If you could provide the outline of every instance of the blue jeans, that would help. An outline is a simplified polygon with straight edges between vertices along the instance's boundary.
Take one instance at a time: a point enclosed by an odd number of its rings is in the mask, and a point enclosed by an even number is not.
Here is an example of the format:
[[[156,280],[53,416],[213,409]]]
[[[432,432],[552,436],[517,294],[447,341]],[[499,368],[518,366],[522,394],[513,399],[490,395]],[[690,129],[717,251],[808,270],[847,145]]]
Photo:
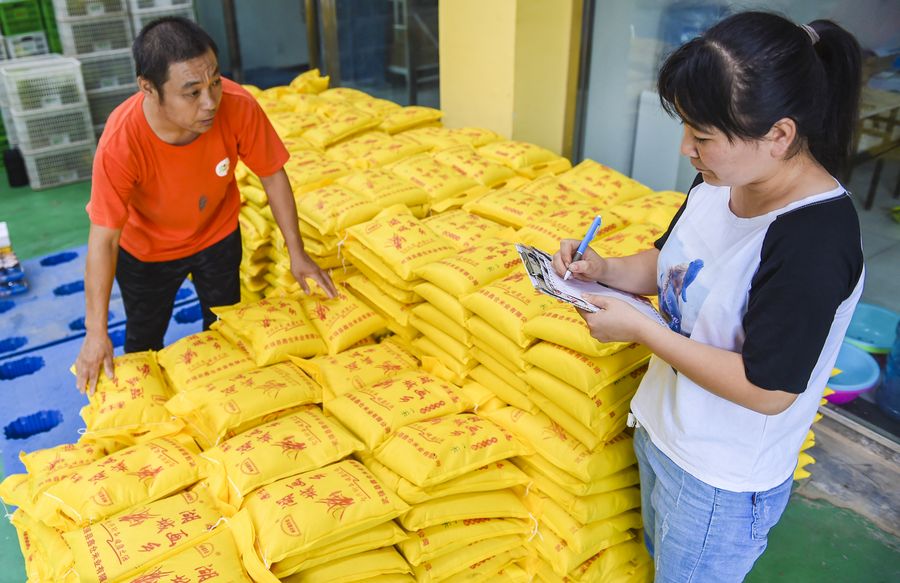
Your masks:
[[[762,492],[734,492],[712,487],[684,471],[654,445],[643,428],[635,428],[634,445],[639,467],[645,543],[655,563],[655,583],[713,582],[714,583],[741,582],[766,547],[768,532],[780,519],[791,493],[792,477],[770,490]]]

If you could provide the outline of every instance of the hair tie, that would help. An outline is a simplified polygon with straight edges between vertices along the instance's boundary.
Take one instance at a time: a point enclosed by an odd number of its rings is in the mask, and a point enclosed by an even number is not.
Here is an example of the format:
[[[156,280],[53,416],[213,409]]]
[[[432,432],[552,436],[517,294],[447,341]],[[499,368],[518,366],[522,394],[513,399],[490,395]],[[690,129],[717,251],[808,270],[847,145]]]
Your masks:
[[[803,29],[807,34],[810,38],[813,45],[815,45],[820,39],[819,35],[811,25],[807,24],[802,24],[798,26]]]

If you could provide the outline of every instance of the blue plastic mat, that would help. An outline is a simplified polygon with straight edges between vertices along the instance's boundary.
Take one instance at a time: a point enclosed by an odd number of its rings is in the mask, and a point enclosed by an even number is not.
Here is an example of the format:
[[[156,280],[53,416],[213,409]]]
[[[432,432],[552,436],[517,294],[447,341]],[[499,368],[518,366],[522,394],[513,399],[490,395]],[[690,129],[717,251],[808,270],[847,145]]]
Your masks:
[[[84,304],[83,279],[85,247],[26,262],[24,266],[31,287],[29,293],[6,299],[0,307],[0,394],[5,400],[0,412],[0,457],[5,475],[25,471],[17,454],[77,441],[84,424],[78,413],[88,400],[75,389],[74,376],[68,371],[80,349],[83,336]],[[190,282],[186,282],[181,291],[165,339],[167,345],[202,328],[200,307]],[[119,356],[124,340],[124,315],[118,290],[114,288],[111,303],[110,336]]]

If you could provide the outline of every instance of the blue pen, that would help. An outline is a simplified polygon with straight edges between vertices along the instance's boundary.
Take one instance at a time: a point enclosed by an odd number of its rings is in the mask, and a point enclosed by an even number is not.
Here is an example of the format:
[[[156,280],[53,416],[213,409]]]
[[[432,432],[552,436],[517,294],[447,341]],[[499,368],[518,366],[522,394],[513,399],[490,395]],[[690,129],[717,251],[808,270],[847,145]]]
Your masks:
[[[594,237],[602,222],[602,218],[599,214],[593,220],[584,238],[578,247],[573,257],[572,262],[580,261],[589,244]],[[567,269],[564,275],[564,280],[568,280],[571,276],[571,272]]]

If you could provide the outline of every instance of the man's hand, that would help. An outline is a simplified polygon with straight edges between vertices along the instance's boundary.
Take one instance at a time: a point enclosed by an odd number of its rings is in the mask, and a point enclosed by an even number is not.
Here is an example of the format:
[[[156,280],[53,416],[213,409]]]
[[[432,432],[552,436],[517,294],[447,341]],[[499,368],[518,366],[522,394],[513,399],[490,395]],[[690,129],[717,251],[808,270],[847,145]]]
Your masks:
[[[74,365],[76,370],[76,384],[79,391],[90,395],[94,394],[99,377],[101,364],[107,377],[114,380],[113,347],[107,333],[92,334],[88,333],[85,337],[79,354]]]
[[[560,250],[553,256],[552,265],[557,274],[562,277],[568,268],[574,278],[581,281],[601,281],[606,269],[606,261],[589,246],[579,261],[572,262],[572,259],[581,241],[574,239],[563,239],[560,243]]]
[[[337,291],[334,284],[326,272],[319,267],[305,252],[301,251],[296,253],[291,253],[291,272],[303,290],[308,295],[311,293],[306,278],[312,279],[330,298],[336,297]]]

